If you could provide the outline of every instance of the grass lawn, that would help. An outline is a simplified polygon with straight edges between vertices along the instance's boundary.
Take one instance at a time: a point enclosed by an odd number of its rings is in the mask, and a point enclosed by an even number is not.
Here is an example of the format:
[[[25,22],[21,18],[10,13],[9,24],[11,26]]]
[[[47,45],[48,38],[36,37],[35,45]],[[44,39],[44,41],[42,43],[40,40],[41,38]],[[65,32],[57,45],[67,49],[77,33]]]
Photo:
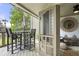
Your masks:
[[[0,46],[2,46],[2,39],[0,37]],[[7,45],[7,37],[5,40],[5,45]],[[9,40],[10,42],[11,44],[11,40]]]
[[[2,46],[2,40],[0,38],[0,46]]]
[[[0,46],[2,46],[2,39],[0,39]],[[5,39],[5,46],[7,43],[7,39]]]

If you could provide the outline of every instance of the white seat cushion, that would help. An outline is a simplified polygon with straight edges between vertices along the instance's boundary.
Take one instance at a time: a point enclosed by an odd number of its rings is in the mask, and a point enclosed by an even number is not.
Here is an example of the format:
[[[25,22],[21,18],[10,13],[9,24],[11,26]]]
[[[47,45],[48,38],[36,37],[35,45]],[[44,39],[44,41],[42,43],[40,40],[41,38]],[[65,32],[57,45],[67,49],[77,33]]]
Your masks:
[[[67,49],[67,45],[65,43],[61,42],[60,43],[60,49]]]

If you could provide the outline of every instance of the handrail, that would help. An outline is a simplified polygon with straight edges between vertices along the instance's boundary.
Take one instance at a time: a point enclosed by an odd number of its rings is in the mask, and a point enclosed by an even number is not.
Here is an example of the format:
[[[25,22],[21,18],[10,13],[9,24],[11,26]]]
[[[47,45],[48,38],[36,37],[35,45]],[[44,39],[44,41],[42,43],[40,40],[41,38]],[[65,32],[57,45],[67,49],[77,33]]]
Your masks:
[[[40,34],[40,36],[45,37],[51,37],[52,39],[53,35],[46,35]]]
[[[45,55],[49,54],[46,52],[48,51],[47,48],[52,48],[53,50],[53,47],[54,49],[53,44],[50,44],[50,38],[52,38],[52,42],[53,42],[53,35],[45,35],[41,34],[40,33],[39,38],[41,38],[41,40],[39,40],[39,51],[41,51],[45,53]],[[49,38],[49,42],[47,42],[47,38]],[[43,37],[44,37],[44,38],[43,39]],[[46,40],[43,40],[44,39]]]

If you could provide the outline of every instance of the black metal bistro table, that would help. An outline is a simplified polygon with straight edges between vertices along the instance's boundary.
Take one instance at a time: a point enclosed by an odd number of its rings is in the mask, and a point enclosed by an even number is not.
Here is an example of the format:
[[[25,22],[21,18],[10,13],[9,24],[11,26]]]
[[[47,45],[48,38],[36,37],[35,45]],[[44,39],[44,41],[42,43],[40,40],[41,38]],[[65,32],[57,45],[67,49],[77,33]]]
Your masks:
[[[21,44],[21,47],[24,46],[24,50],[25,48],[25,47],[29,45],[27,45],[28,43],[28,39],[30,32],[31,31],[17,31],[14,33],[21,34],[22,34],[22,40],[20,40]]]
[[[18,44],[20,41],[20,50],[26,49],[26,48],[30,50],[32,50],[30,49],[34,46],[35,49],[35,34],[32,33],[32,31],[26,31],[28,30],[24,31],[16,31],[12,32],[14,33],[15,36],[15,34],[18,35],[17,39],[14,38],[15,40],[16,49]],[[7,49],[9,52],[8,48],[9,50],[9,37],[7,37]],[[13,49],[13,43],[14,45],[13,40],[12,38],[12,55],[14,50]],[[31,37],[32,39],[34,35],[34,40],[31,40]],[[12,37],[13,37],[13,36],[12,35]]]

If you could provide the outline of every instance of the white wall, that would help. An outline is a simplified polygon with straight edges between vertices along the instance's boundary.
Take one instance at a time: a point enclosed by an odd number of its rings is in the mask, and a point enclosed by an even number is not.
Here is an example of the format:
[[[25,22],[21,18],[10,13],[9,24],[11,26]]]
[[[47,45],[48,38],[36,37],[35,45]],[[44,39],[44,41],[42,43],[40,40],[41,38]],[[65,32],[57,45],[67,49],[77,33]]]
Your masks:
[[[36,43],[38,41],[39,29],[39,19],[38,19],[34,17],[32,17],[31,22],[31,27],[32,29],[36,29],[36,40],[37,38]]]
[[[71,36],[76,35],[79,39],[79,15],[74,15],[76,16],[70,16],[68,17],[73,17],[78,20],[78,27],[75,31],[71,32],[66,32],[61,29],[60,30],[60,36],[64,36],[63,37],[66,35],[69,37],[73,37]],[[66,17],[62,17],[61,16],[60,21],[64,18]]]

